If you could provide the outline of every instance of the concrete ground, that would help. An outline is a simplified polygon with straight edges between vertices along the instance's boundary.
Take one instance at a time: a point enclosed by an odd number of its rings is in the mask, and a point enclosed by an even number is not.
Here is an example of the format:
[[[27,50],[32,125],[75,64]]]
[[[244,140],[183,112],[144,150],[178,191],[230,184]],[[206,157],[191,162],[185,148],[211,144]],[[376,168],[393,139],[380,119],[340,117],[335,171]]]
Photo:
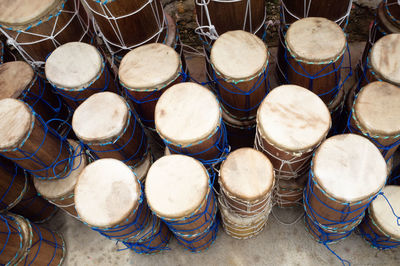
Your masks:
[[[172,238],[169,245],[170,249],[155,255],[139,255],[129,250],[124,250],[122,245],[107,239],[80,222],[61,211],[48,223],[49,227],[62,233],[65,239],[67,250],[65,265],[193,265],[340,265],[341,263],[326,247],[313,240],[305,229],[303,219],[292,225],[282,224],[294,221],[302,215],[302,208],[281,209],[274,207],[275,215],[271,214],[264,230],[256,237],[246,240],[236,240],[226,234],[221,226],[216,240],[209,250],[202,253],[193,254],[179,246],[176,240]],[[336,252],[339,256],[355,265],[400,265],[400,249],[381,251],[373,248],[355,232],[350,237],[336,244],[329,245],[331,249]],[[198,80],[204,80],[204,76],[201,57],[190,55],[188,59],[191,73]],[[351,45],[353,67],[362,53],[364,43],[355,43]],[[157,149],[156,154],[160,155],[161,151]],[[275,53],[276,49],[272,49],[272,53]]]

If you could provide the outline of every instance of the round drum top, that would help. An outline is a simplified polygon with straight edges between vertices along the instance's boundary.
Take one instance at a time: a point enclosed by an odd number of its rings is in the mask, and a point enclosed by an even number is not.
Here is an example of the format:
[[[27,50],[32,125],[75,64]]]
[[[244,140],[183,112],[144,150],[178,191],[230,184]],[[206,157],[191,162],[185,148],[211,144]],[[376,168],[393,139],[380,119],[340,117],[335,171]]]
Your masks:
[[[99,142],[111,140],[119,136],[123,131],[126,125],[129,114],[129,110],[126,101],[120,96],[111,92],[100,92],[102,93],[97,93],[91,96],[87,99],[78,107],[74,113],[72,121],[72,127],[78,138],[85,142]]]
[[[257,118],[257,124],[262,136],[279,149],[292,152],[298,152],[311,149],[321,142],[326,136],[330,128],[331,123],[330,112],[322,100],[314,93],[306,89],[296,85],[283,85],[272,90],[263,101],[258,111]]]
[[[193,83],[187,82],[175,85],[166,90],[159,99],[155,109],[155,123],[157,130],[161,136],[174,144],[181,145],[188,145],[204,139],[211,135],[219,125],[221,117],[221,112],[218,101],[212,92],[200,85]]]
[[[397,85],[400,85],[400,34],[390,34],[383,37],[376,42],[372,48],[370,55],[370,62],[373,69],[376,73],[384,79],[388,81]]]
[[[123,57],[119,69],[119,78],[121,83],[125,86],[134,90],[160,89],[164,87],[176,78],[179,74],[181,62],[178,53],[170,47],[163,44],[155,43],[141,46],[131,51]]]
[[[354,112],[362,127],[367,130],[367,132],[374,135],[389,136],[396,135],[400,133],[400,109],[400,88],[385,82],[381,82],[373,82],[363,87],[357,97],[354,107]]]
[[[312,169],[315,175],[316,182],[332,197],[338,200],[346,202],[352,202],[366,199],[378,192],[384,186],[387,175],[387,168],[385,160],[375,145],[366,138],[355,134],[345,134],[332,137],[323,142],[317,150],[313,159]]]
[[[292,55],[299,59],[310,62],[315,62],[336,61],[337,58],[344,53],[346,46],[346,37],[343,31],[336,23],[325,18],[315,17],[310,17],[301,19],[293,23],[289,28],[286,35],[286,45],[290,50]]]
[[[113,159],[100,159],[88,165],[79,176],[75,189],[75,207],[82,220],[92,226],[104,228],[112,227],[121,223],[139,206],[139,202],[141,195],[141,189],[136,177],[130,168],[121,161]]]
[[[5,63],[0,65],[0,99],[9,98],[18,98],[24,90],[28,88],[32,81],[35,75],[33,70],[31,66],[27,63],[22,61],[11,62]]]
[[[205,199],[209,188],[209,177],[205,168],[200,162],[190,157],[182,155],[169,155],[161,158],[152,165],[147,175],[145,186],[145,191],[148,203],[151,209],[159,216],[165,218],[183,218],[190,215],[197,210]]]
[[[33,179],[36,190],[44,197],[50,199],[55,199],[63,197],[68,196],[73,193],[76,184],[79,176],[87,164],[87,159],[82,147],[79,147],[77,142],[72,140],[68,140],[72,147],[74,151],[74,158],[72,170],[70,174],[66,178],[51,180],[41,180],[37,178]]]
[[[380,195],[371,203],[370,208],[372,216],[374,220],[380,228],[387,234],[399,240],[400,240],[400,227],[397,223],[397,219],[394,215],[390,207],[391,204],[394,211],[397,215],[400,213],[400,186],[385,186],[382,191],[390,203],[390,205],[388,203],[384,197]]]
[[[265,68],[268,61],[268,50],[262,40],[255,35],[241,30],[230,31],[223,34],[216,40],[211,50],[211,61],[216,71],[226,78],[235,80],[240,79],[247,79],[253,77],[261,72]]]
[[[34,117],[32,112],[28,105],[23,102],[19,100],[7,98],[0,100],[0,149],[5,150],[17,147],[19,146],[21,142],[26,136],[31,128]]]
[[[89,86],[91,82],[95,81],[100,73],[102,68],[102,58],[100,53],[94,46],[80,42],[72,42],[62,45],[54,50],[48,58],[45,65],[45,71],[46,77],[50,83],[61,89],[80,89]]]
[[[237,198],[250,201],[257,200],[261,200],[272,188],[274,181],[274,172],[272,164],[264,154],[251,148],[241,148],[229,154],[227,158],[221,166],[220,173],[220,181],[222,186],[231,194]]]

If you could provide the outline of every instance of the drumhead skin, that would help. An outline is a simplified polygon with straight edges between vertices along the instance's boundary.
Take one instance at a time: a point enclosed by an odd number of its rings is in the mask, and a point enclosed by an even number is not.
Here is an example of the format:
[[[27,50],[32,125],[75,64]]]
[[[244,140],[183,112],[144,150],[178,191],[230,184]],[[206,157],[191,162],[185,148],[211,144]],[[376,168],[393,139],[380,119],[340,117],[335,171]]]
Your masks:
[[[400,240],[400,227],[397,223],[397,219],[394,215],[390,207],[391,204],[395,213],[398,214],[400,210],[400,186],[385,186],[382,191],[390,203],[389,205],[386,200],[383,196],[379,196],[371,203],[370,208],[370,214],[377,225],[387,234],[399,240]]]
[[[293,23],[288,29],[285,40],[290,53],[298,59],[312,63],[332,61],[336,61],[337,58],[343,54],[346,48],[346,37],[342,29],[336,23],[325,18],[315,17],[307,17],[299,20]]]
[[[290,152],[294,152],[307,151],[313,148],[325,138],[331,126],[331,119],[329,110],[323,101],[314,93],[302,87],[295,85],[283,85],[272,90],[263,101],[258,110],[257,117],[257,125],[262,137],[279,149]]]
[[[0,150],[5,150],[15,148],[19,146],[23,140],[27,135],[31,129],[34,118],[32,111],[27,104],[19,100],[7,98],[0,100]]]
[[[144,45],[134,49],[124,56],[119,67],[119,78],[121,83],[126,87],[138,91],[144,91],[161,89],[177,78],[179,74],[181,63],[179,55],[174,49],[166,45],[157,43]]]
[[[55,49],[48,58],[45,65],[45,74],[48,81],[57,87],[63,89],[77,90],[88,87],[91,83],[97,79],[100,72],[101,72],[103,61],[101,54],[94,46],[80,42],[71,42],[62,45]]]
[[[370,62],[373,69],[376,73],[384,79],[391,83],[395,83],[396,85],[400,85],[400,34],[390,34],[383,37],[376,42],[372,48],[370,54]]]
[[[103,142],[117,137],[121,135],[126,125],[129,114],[128,106],[125,100],[120,96],[111,92],[100,92],[102,93],[97,93],[91,96],[78,107],[74,113],[72,120],[72,127],[78,138],[86,142]]]
[[[28,63],[21,61],[17,61],[13,62],[8,62],[0,65],[0,99],[9,98],[17,98],[21,95],[24,90],[30,86],[35,76],[35,74],[32,68]]]
[[[218,100],[212,92],[206,88],[195,83],[185,82],[173,86],[166,90],[159,99],[155,109],[155,122],[156,128],[161,137],[177,145],[187,145],[195,143],[206,138],[214,133],[221,121],[221,111]]]
[[[251,148],[241,148],[230,153],[227,158],[222,164],[220,170],[220,180],[222,187],[235,197],[245,200],[252,201],[260,199],[269,192],[270,192],[274,183],[274,172],[272,164],[264,154]]]
[[[169,155],[161,158],[152,165],[147,175],[145,186],[145,191],[148,203],[151,209],[160,217],[168,219],[181,218],[188,217],[199,208],[206,197],[209,187],[209,175],[203,165],[198,161],[188,156],[182,155]]]
[[[215,70],[225,78],[234,80],[241,79],[249,79],[260,73],[266,66],[268,62],[268,49],[262,40],[255,35],[245,31],[239,30],[235,31],[230,31],[223,34],[215,41],[211,50],[211,57],[210,55],[211,62]]]
[[[130,168],[121,161],[113,159],[100,159],[88,165],[79,176],[75,189],[75,207],[81,219],[91,226],[103,228],[109,228],[117,225],[124,221],[130,215],[136,210],[139,205],[141,194],[141,189],[136,177]]]
[[[315,176],[315,180],[322,188],[327,193],[334,198],[346,202],[352,202],[367,199],[377,193],[385,185],[387,174],[387,166],[383,157],[376,146],[366,138],[355,134],[344,134],[334,136],[324,141],[317,150],[313,159],[312,170]]]
[[[354,113],[361,125],[369,134],[385,136],[390,136],[399,134],[400,130],[400,118],[398,114],[400,113],[400,88],[389,83],[377,81],[368,84],[364,87],[362,89],[358,95],[354,107]]]

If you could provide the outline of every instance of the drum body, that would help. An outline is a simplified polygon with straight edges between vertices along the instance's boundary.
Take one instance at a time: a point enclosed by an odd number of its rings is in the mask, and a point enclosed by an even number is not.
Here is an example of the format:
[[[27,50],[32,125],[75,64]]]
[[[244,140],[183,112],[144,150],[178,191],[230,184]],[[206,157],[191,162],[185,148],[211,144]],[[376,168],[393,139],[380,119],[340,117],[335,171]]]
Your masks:
[[[294,207],[302,205],[303,193],[305,187],[307,182],[308,175],[306,174],[302,176],[295,179],[286,180],[284,179],[277,180],[274,193],[274,201],[279,207],[283,208],[290,207]]]
[[[328,137],[338,134],[339,134],[343,133],[344,129],[345,129],[347,124],[347,120],[346,116],[343,115],[343,111],[345,103],[345,92],[344,88],[341,88],[338,93],[336,97],[330,105],[328,105],[328,108],[331,114],[332,126],[330,132],[328,133]]]
[[[256,131],[256,120],[246,121],[242,121],[235,119],[230,116],[224,111],[222,111],[222,117],[226,128],[228,141],[232,151],[240,148],[247,147],[252,147],[254,144],[255,135]]]

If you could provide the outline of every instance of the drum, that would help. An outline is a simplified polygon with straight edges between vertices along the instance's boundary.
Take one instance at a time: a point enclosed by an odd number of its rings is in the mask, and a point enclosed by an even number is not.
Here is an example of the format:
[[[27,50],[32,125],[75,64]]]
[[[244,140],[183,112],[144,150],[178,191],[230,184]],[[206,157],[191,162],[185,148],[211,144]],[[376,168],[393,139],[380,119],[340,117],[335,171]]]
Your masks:
[[[269,53],[268,49],[261,39],[254,35],[244,31],[231,31],[221,35],[215,42],[211,50],[211,62],[213,69],[213,79],[216,83],[215,88],[223,108],[226,113],[237,120],[254,120],[258,107],[265,96],[269,91],[269,81],[268,77],[269,63]]]
[[[72,161],[71,158],[71,149],[68,142],[47,125],[39,115],[33,111],[31,107],[19,100],[7,98],[0,101],[0,153],[5,157],[13,161],[36,177],[42,179],[53,179],[66,177],[70,173]]]
[[[68,42],[78,41],[91,42],[91,36],[89,29],[89,20],[79,0],[18,0],[10,2],[3,2],[0,6],[0,31],[7,37],[9,42],[15,47],[28,63],[42,71],[44,66],[45,60],[49,53],[62,44]]]
[[[227,139],[232,151],[240,148],[247,147],[253,147],[256,130],[256,120],[244,121],[237,120],[230,116],[224,111],[222,111],[222,115],[223,121],[225,125],[227,133]]]
[[[359,230],[364,239],[371,243],[373,247],[380,249],[389,249],[397,247],[400,245],[400,229],[398,223],[399,218],[395,215],[400,212],[400,187],[396,186],[385,186],[382,191],[382,195],[378,195],[376,199],[369,206],[367,214],[362,222],[359,226]]]
[[[329,110],[331,115],[332,125],[330,132],[328,133],[328,137],[339,134],[343,133],[343,132],[346,127],[346,123],[347,121],[345,116],[343,116],[343,111],[345,103],[345,89],[343,88],[339,90],[338,94],[331,104],[327,106]]]
[[[76,135],[87,147],[89,151],[95,159],[104,158],[112,158],[120,160],[132,167],[140,165],[146,158],[146,152],[148,149],[147,139],[143,129],[134,112],[124,98],[112,92],[102,92],[91,96],[77,108],[73,116],[72,123],[73,130]]]
[[[145,186],[145,192],[149,206],[154,213],[165,222],[176,237],[179,243],[185,248],[193,252],[199,252],[208,249],[215,239],[218,231],[218,223],[216,218],[217,208],[217,204],[207,170],[200,162],[190,157],[183,155],[169,155],[161,158],[152,165],[148,173]]]
[[[258,110],[257,119],[257,128],[255,145],[256,149],[262,151],[272,162],[277,180],[282,179],[288,180],[299,177],[307,173],[310,167],[310,160],[314,151],[326,137],[331,125],[331,120],[329,110],[321,99],[311,91],[296,85],[283,85],[272,90],[266,97]]]
[[[322,98],[324,102],[328,105],[332,103],[347,78],[342,77],[342,70],[346,68],[344,61],[347,44],[346,36],[341,28],[335,23],[323,18],[304,18],[293,23],[289,28],[285,37],[285,43],[286,49],[284,55],[284,64],[287,64],[285,76],[286,82],[290,84],[295,84],[306,88],[312,91]]]
[[[59,233],[51,231],[47,229],[30,222],[26,219],[20,216],[9,213],[5,215],[0,215],[0,243],[4,243],[0,252],[0,263],[4,265],[15,265],[19,264],[30,265],[47,265],[56,266],[62,264],[66,253],[66,249],[64,241],[62,237]]]
[[[70,42],[59,47],[50,55],[46,61],[45,69],[46,77],[53,87],[55,92],[62,96],[72,109],[76,109],[82,102],[95,93],[107,91],[117,92],[117,84],[114,82],[102,56],[98,50],[93,46],[85,43],[77,42]]]
[[[132,101],[134,108],[137,112],[143,124],[152,130],[155,130],[154,117],[155,107],[160,96],[170,87],[181,82],[186,80],[186,75],[182,67],[182,62],[178,53],[172,48],[166,45],[156,43],[141,46],[134,49],[124,56],[119,67],[119,81],[129,99]]]
[[[125,164],[120,161],[113,159],[102,159],[94,162],[85,167],[79,177],[75,187],[75,208],[81,220],[90,227],[104,236],[111,239],[126,241],[136,237],[140,234],[145,227],[151,215],[143,195],[140,184],[132,170]]]
[[[243,148],[230,153],[225,161],[221,164],[218,181],[220,185],[219,202],[223,223],[228,225],[224,227],[226,232],[233,237],[242,239],[249,238],[256,235],[262,231],[267,220],[272,207],[272,193],[275,181],[273,166],[267,157],[262,153],[251,148]],[[242,217],[244,221],[238,222]]]
[[[70,139],[69,142],[72,147],[74,151],[73,160],[72,172],[69,176],[63,179],[54,180],[48,181],[34,178],[33,181],[35,187],[38,192],[42,197],[46,198],[49,202],[62,209],[72,216],[78,218],[75,208],[74,197],[74,190],[79,176],[88,163],[87,158],[85,152],[81,146],[76,142]]]
[[[387,168],[385,160],[376,147],[366,138],[353,134],[335,135],[323,142],[314,155],[307,185],[305,190],[303,199],[306,216],[306,226],[320,242],[327,243],[339,240],[349,235],[353,230],[362,220],[366,209],[371,202],[385,185],[387,174]]]
[[[302,206],[303,192],[307,182],[308,174],[304,174],[303,176],[293,179],[288,180],[282,179],[277,180],[274,193],[274,200],[275,204],[281,208],[294,207],[298,206]]]
[[[221,161],[223,157],[229,150],[226,135],[226,130],[221,117],[221,110],[218,101],[212,92],[203,86],[194,83],[184,82],[173,86],[166,90],[159,99],[155,111],[155,120],[156,130],[172,154],[184,154],[195,158],[199,160],[208,167]]]
[[[400,27],[400,2],[397,0],[383,0],[382,3],[383,6],[385,10],[385,14],[388,19],[394,24]]]

